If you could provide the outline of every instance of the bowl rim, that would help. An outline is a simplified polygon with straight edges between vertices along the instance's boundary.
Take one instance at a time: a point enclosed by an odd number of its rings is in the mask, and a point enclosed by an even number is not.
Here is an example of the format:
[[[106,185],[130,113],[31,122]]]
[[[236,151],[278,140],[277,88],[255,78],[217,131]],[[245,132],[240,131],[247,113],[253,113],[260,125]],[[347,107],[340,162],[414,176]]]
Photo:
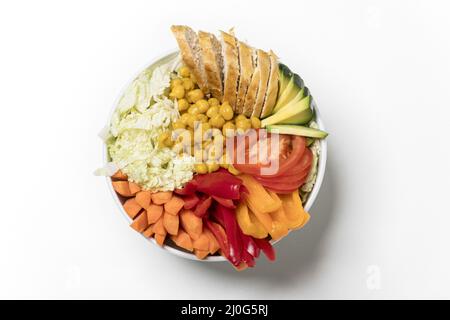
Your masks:
[[[320,139],[320,154],[318,164],[318,169],[316,181],[304,207],[309,212],[316,199],[320,190],[324,177],[326,168],[327,156],[327,139]],[[107,125],[109,125],[112,116],[117,107],[119,101],[127,89],[140,73],[144,70],[166,59],[173,55],[175,57],[179,51],[175,49],[172,49],[154,58],[136,73],[136,75],[129,81],[124,86],[115,100],[108,116]],[[221,256],[209,256],[201,260],[196,257],[193,253],[187,252],[169,245],[159,246],[154,238],[147,238],[140,234],[143,238],[152,243],[161,250],[168,252],[182,258],[203,262],[223,262],[227,261],[225,257]],[[118,208],[122,215],[126,220],[129,225],[133,220],[127,215],[119,198],[113,188],[111,177],[104,177],[109,190]],[[324,124],[314,98],[312,105],[314,109],[316,119],[315,120],[319,128],[320,129],[326,131]],[[106,144],[102,143],[103,155],[103,162],[105,165],[108,161],[108,154]],[[279,240],[271,242],[275,245]],[[291,230],[288,235],[293,231]]]

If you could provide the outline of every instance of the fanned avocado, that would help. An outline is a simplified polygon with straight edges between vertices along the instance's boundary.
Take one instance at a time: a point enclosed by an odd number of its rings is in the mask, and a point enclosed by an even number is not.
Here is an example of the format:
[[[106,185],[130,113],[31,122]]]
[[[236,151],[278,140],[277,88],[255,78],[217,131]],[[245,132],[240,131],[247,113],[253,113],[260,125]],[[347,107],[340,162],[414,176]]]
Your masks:
[[[321,139],[325,138],[328,134],[327,132],[317,129],[303,126],[295,125],[268,125],[266,129],[270,132],[276,132],[280,134],[284,134],[297,135],[312,138],[317,138]]]
[[[309,95],[309,90],[307,87],[303,86],[300,91],[297,92],[295,96],[288,100],[287,102],[274,107],[272,114],[278,112],[286,106],[292,103],[294,103],[298,102],[304,98],[305,97]]]
[[[276,112],[282,108],[289,103],[297,96],[298,92],[302,90],[304,86],[304,83],[301,77],[297,74],[292,74],[289,80],[289,81],[286,85],[280,92],[275,106],[273,112]],[[282,80],[284,82],[289,79],[287,78]]]
[[[297,102],[296,101],[292,102],[287,105],[282,109],[271,116],[267,118],[262,120],[262,126],[265,127],[269,125],[280,124],[303,124],[307,123],[311,120],[313,116],[313,112],[311,106],[312,100],[312,96],[309,95]]]
[[[292,76],[292,73],[290,69],[285,65],[281,63],[279,63],[279,76],[280,74],[279,83],[280,83],[279,90],[279,95],[277,96],[280,96],[286,87]]]

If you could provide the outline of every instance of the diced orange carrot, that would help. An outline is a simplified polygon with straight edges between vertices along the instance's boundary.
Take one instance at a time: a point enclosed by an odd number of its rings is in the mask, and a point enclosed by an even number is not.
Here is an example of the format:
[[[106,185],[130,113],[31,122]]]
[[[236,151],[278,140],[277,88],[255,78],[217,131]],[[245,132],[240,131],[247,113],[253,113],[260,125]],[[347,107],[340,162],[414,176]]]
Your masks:
[[[113,181],[112,184],[115,191],[119,194],[125,197],[132,197],[134,194],[130,192],[129,183],[128,181]]]
[[[163,235],[159,234],[155,234],[155,236],[154,236],[157,243],[161,246],[165,245],[164,244],[165,238],[166,238],[166,234]]]
[[[189,235],[194,240],[199,238],[202,233],[203,229],[203,226],[202,219],[196,216],[192,210],[182,210],[180,213],[181,224],[183,228]]]
[[[152,204],[146,209],[147,213],[148,223],[151,224],[155,223],[162,215],[163,211],[163,207],[158,205]]]
[[[210,243],[209,238],[205,233],[202,233],[197,239],[193,241],[193,245],[194,249],[205,251],[207,251],[209,252]]]
[[[209,252],[208,250],[201,250],[195,249],[194,252],[197,257],[198,258],[202,260],[206,258],[208,256]]]
[[[137,203],[135,198],[129,198],[131,199],[127,199],[123,205],[124,209],[128,215],[131,219],[134,219],[142,208],[138,203]]]
[[[152,193],[152,199],[153,203],[160,205],[167,203],[172,197],[172,192],[170,191],[166,192],[162,192]]]
[[[149,191],[141,191],[136,194],[136,202],[142,207],[146,209],[150,206],[151,202],[151,192]]]
[[[163,218],[161,217],[153,226],[153,230],[155,234],[165,235],[167,232],[164,226],[163,222]]]
[[[127,175],[126,175],[119,170],[120,171],[118,171],[112,176],[111,177],[112,179],[125,181],[129,179],[128,178]]]
[[[153,230],[153,226],[149,226],[143,233],[143,234],[146,238],[150,238],[154,233]]]
[[[133,182],[129,182],[129,187],[130,191],[132,194],[136,194],[137,192],[141,191],[141,187],[137,184]]]
[[[146,229],[148,225],[147,220],[147,215],[143,212],[132,222],[130,226],[138,232],[142,232]]]
[[[184,200],[177,196],[173,196],[168,202],[164,204],[164,208],[166,212],[173,215],[177,215],[178,213],[184,205]]]
[[[171,238],[177,246],[178,246],[184,249],[192,252],[193,250],[193,245],[192,240],[188,234],[184,231],[180,229],[177,235],[176,236],[172,236]]]
[[[203,231],[209,239],[209,253],[212,254],[216,253],[220,248],[220,246],[217,240],[210,230],[206,228]]]
[[[179,225],[179,218],[177,215],[173,215],[169,214],[166,212],[164,212],[163,217],[163,223],[164,227],[168,233],[172,235],[176,235],[178,233]]]

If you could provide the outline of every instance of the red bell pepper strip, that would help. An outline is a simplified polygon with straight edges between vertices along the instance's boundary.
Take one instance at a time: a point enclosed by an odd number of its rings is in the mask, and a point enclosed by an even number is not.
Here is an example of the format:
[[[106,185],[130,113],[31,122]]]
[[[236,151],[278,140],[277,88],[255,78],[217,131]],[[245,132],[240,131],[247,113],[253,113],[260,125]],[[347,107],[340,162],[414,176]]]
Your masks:
[[[207,228],[211,231],[218,242],[221,249],[223,255],[229,260],[229,246],[225,231],[223,230],[222,226],[208,219],[204,219]]]
[[[253,267],[257,264],[256,263],[253,256],[248,252],[244,250],[242,254],[242,262],[245,262],[248,267]]]
[[[232,199],[227,199],[220,197],[216,196],[212,196],[213,199],[220,204],[226,207],[231,209],[235,209],[236,207]]]
[[[275,252],[272,246],[268,240],[262,239],[255,239],[257,238],[253,239],[257,246],[263,251],[266,256],[270,261],[274,261],[275,259]]]
[[[192,180],[185,184],[186,185],[182,188],[176,189],[173,191],[177,194],[182,195],[190,195],[194,194],[197,189],[197,184],[195,180]]]
[[[242,241],[244,249],[244,250],[250,254],[255,258],[258,258],[260,253],[260,249],[254,241],[253,238],[247,235],[245,235],[242,231],[241,236]]]
[[[200,200],[198,196],[194,193],[195,194],[183,196],[184,205],[184,209],[188,209],[188,210],[193,208],[197,205]]]
[[[210,197],[205,197],[202,199],[197,203],[194,213],[195,215],[201,218],[203,218],[206,214],[212,203],[212,198]]]
[[[229,245],[229,260],[233,265],[238,266],[242,259],[242,245],[241,234],[242,232],[238,226],[235,216],[234,211],[231,209],[218,204],[215,211],[214,210],[214,215],[222,225],[224,227],[227,237]]]
[[[195,179],[197,186],[197,191],[213,196],[216,196],[228,199],[236,200],[240,200],[240,191],[242,184],[242,180],[236,177],[230,173],[226,173],[223,171],[218,171],[213,173],[201,175],[197,175],[194,179]]]

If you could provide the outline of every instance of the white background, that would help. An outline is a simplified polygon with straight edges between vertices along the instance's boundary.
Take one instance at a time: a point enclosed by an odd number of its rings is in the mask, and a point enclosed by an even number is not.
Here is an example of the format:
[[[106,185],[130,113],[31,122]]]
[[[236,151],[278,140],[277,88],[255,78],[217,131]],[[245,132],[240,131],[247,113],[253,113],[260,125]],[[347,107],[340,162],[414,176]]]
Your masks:
[[[249,298],[262,299],[363,298],[450,298],[450,276],[449,143],[450,7],[446,1],[258,1],[165,1],[2,1],[0,5],[0,135],[1,193],[0,248],[0,298]],[[317,101],[330,135],[327,173],[322,189],[311,212],[312,220],[306,228],[289,236],[277,246],[278,260],[273,264],[260,258],[256,269],[238,273],[227,264],[209,264],[183,260],[162,251],[145,241],[128,227],[112,200],[103,178],[93,177],[92,172],[102,164],[101,141],[95,136],[104,125],[113,103],[123,86],[154,57],[177,46],[169,30],[170,24],[184,24],[210,31],[235,27],[239,38],[248,40],[254,46],[274,49],[284,62],[303,77]]]

